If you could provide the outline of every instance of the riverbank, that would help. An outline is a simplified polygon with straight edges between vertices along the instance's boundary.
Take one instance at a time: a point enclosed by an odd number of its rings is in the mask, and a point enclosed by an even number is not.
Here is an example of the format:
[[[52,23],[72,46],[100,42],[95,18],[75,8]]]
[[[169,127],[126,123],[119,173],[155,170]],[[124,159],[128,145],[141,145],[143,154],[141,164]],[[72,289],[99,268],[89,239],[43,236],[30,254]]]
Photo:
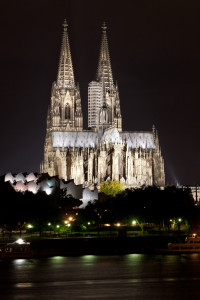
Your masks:
[[[88,255],[116,255],[132,253],[155,253],[155,248],[167,248],[168,243],[185,241],[185,236],[137,236],[135,237],[108,237],[96,238],[92,237],[76,238],[69,238],[61,239],[63,238],[51,239],[37,239],[29,240],[31,243],[31,248],[33,252],[33,256],[39,257],[54,256],[65,256]]]

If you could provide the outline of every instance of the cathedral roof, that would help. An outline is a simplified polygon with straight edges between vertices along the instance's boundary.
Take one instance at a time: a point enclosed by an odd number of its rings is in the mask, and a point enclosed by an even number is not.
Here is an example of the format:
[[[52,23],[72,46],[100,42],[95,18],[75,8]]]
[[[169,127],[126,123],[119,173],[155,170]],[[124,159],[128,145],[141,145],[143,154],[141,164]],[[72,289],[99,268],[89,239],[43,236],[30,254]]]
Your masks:
[[[79,147],[83,147],[85,144],[85,147],[91,147],[93,148],[98,140],[98,135],[96,132],[88,131],[80,131],[82,132],[74,131],[69,131],[67,132],[52,132],[53,146],[54,147],[74,147],[72,146]]]
[[[120,134],[116,127],[111,127],[113,128],[109,128],[106,130],[105,131],[102,137],[103,140],[109,142],[113,143],[117,142],[117,143],[121,142],[121,139]]]
[[[114,143],[116,142],[119,143],[122,141],[127,141],[129,148],[151,148],[155,148],[154,138],[152,132],[120,132],[114,127],[106,130],[100,139],[98,132],[87,131],[77,132],[79,131],[69,132],[71,131],[65,132],[52,132],[53,147],[55,148],[60,147],[58,148],[67,147],[89,147],[94,148],[96,143],[101,140],[102,141]]]
[[[154,137],[152,132],[121,132],[120,135],[122,137],[123,141],[124,139],[128,141],[128,147],[131,148],[135,148],[139,147],[144,149],[145,148],[155,148]]]

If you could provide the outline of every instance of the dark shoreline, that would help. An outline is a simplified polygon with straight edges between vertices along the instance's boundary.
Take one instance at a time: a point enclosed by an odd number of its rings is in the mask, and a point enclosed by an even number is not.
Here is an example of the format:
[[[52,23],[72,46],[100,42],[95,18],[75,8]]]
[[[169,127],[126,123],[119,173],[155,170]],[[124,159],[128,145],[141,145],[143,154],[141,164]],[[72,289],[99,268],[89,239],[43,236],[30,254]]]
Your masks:
[[[93,237],[75,238],[69,238],[61,239],[63,238],[53,239],[38,239],[30,240],[31,244],[31,248],[33,252],[33,257],[63,256],[95,255],[119,255],[135,253],[151,254],[155,254],[157,248],[163,248],[167,249],[168,243],[177,242],[183,242],[186,236],[138,236],[136,237],[105,237],[97,238]]]

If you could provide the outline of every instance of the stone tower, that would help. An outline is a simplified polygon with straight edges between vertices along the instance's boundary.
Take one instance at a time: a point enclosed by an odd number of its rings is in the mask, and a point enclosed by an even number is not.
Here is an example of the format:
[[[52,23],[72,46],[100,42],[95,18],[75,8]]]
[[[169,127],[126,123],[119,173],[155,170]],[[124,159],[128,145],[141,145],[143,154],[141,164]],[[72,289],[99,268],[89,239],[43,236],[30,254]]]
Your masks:
[[[73,68],[68,36],[66,19],[63,25],[64,28],[60,56],[58,72],[57,81],[53,83],[52,87],[51,100],[50,116],[51,120],[51,129],[60,131],[61,130],[77,131],[83,129],[83,117],[82,112],[80,95],[79,86],[75,84]]]
[[[100,50],[97,72],[96,81],[92,81],[89,85],[88,92],[88,126],[98,131],[103,130],[111,126],[116,126],[120,132],[122,129],[122,120],[120,106],[120,102],[119,95],[118,86],[114,84],[109,52],[106,29],[107,30],[105,23],[103,23],[102,28],[102,34]],[[92,118],[96,120],[96,122],[91,123]],[[100,86],[101,88],[101,94],[100,91]],[[97,94],[97,90],[99,91]]]

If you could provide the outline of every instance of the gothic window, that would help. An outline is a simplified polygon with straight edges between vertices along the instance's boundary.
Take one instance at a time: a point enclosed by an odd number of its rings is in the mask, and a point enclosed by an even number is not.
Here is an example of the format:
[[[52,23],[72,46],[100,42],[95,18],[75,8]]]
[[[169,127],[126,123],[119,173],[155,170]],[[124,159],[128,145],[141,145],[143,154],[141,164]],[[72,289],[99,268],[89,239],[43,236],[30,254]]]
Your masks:
[[[67,103],[65,107],[65,119],[70,119],[70,107],[68,103]]]

